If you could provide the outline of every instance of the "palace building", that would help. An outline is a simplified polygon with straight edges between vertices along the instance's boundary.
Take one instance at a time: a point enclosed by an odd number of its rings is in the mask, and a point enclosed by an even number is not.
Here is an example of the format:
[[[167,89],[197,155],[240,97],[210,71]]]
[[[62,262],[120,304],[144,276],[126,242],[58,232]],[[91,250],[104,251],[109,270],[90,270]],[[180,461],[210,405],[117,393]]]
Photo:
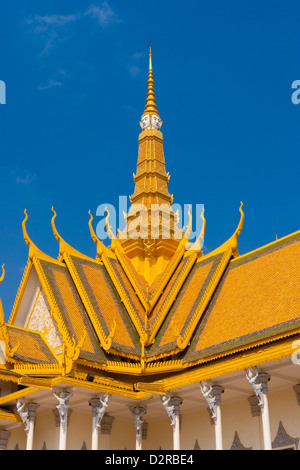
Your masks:
[[[0,305],[1,324],[0,329],[0,449],[97,450],[181,450],[298,449],[300,434],[300,230],[241,256],[238,251],[238,239],[244,223],[243,203],[236,209],[239,218],[231,237],[213,251],[204,254],[201,247],[205,229],[204,212],[202,230],[194,244],[190,240],[192,216],[184,229],[179,229],[178,214],[172,211],[173,198],[168,189],[169,175],[166,170],[163,145],[162,123],[155,98],[151,48],[150,50],[146,105],[141,118],[138,156],[130,209],[125,216],[126,228],[114,234],[107,211],[106,224],[111,246],[106,246],[96,235],[91,212],[86,224],[96,251],[93,259],[68,244],[57,230],[56,213],[53,208],[52,227],[58,246],[58,258],[54,259],[40,250],[30,238],[26,210],[22,227],[25,241],[28,246],[28,261],[8,322]],[[1,289],[5,289],[5,273],[3,269]]]

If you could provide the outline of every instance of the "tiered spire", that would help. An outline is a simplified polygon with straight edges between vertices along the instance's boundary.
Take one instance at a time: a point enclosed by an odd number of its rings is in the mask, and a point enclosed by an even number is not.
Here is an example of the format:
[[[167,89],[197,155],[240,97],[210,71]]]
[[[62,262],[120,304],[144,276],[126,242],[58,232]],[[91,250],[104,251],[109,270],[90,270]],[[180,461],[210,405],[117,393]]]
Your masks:
[[[135,187],[133,195],[130,197],[131,207],[126,217],[127,226],[125,230],[126,236],[122,233],[121,242],[127,254],[133,261],[134,256],[139,256],[139,271],[144,272],[142,259],[146,258],[148,265],[151,257],[151,264],[157,264],[157,257],[163,256],[166,261],[174,252],[178,246],[176,216],[171,210],[173,197],[168,190],[168,184],[170,177],[166,170],[163,146],[163,135],[160,130],[162,123],[157,106],[154,88],[154,79],[152,61],[152,52],[150,46],[149,59],[149,67],[147,85],[147,94],[144,111],[142,115],[140,124],[142,131],[139,136],[139,145],[137,169],[134,179]],[[136,233],[139,218],[139,236],[132,237],[132,228]],[[144,209],[143,214],[137,213],[137,209],[141,204]]]
[[[150,46],[149,59],[149,66],[148,79],[147,83],[148,87],[146,103],[144,111],[143,116],[149,114],[149,115],[154,114],[155,114],[159,117],[156,101],[154,89],[154,79],[152,63],[152,55],[151,48]]]
[[[154,89],[154,80],[152,62],[152,54],[150,46],[149,59],[149,68],[147,86],[148,84],[146,102],[144,112],[141,118],[141,125],[142,131],[139,137],[139,150],[136,175],[134,175],[135,187],[134,193],[131,197],[131,204],[144,204],[149,210],[152,204],[172,204],[172,197],[168,191],[169,174],[166,173],[165,162],[163,147],[163,137],[160,131],[162,123],[157,107]]]

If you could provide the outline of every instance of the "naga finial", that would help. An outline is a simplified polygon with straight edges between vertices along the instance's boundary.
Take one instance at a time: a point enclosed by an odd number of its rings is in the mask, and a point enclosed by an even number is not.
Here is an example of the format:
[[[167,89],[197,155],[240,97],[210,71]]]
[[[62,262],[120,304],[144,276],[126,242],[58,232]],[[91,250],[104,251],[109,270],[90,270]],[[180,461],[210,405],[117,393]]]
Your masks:
[[[243,202],[241,201],[239,210],[241,215],[239,223],[237,228],[236,231],[237,236],[239,236],[243,228],[244,218],[244,213],[242,209],[243,205]]]
[[[92,225],[93,217],[91,211],[89,210],[90,219],[88,223],[89,227],[92,240],[96,243],[97,243],[98,239],[98,237],[97,237]]]
[[[35,255],[36,254],[40,253],[40,251],[32,241],[29,236],[26,227],[26,223],[28,219],[28,216],[26,208],[24,211],[25,217],[22,223],[22,227],[23,235],[25,243],[29,246],[29,258],[32,259]]]
[[[31,241],[28,235],[26,227],[26,223],[28,219],[27,209],[24,210],[25,217],[22,223],[23,236],[26,244],[29,245]]]
[[[206,220],[204,216],[204,206],[201,215],[201,217],[203,221],[202,228],[198,238],[197,239],[194,244],[187,248],[188,250],[192,250],[197,251],[198,255],[202,253],[201,250],[202,241],[203,241],[205,233],[206,225]]]
[[[5,269],[4,268],[5,264],[3,264],[2,267],[2,274],[0,278],[0,284],[3,282],[5,274]]]
[[[110,213],[109,212],[106,206],[105,209],[106,213],[107,211],[106,222],[106,229],[109,236],[112,240],[116,238],[112,231],[112,227],[109,224]]]
[[[55,237],[59,242],[61,239],[61,238],[57,230],[55,225],[55,221],[57,214],[53,207],[53,205],[51,209],[53,213],[54,214],[51,220],[52,229]]]
[[[188,241],[190,236],[191,235],[192,229],[192,220],[191,209],[191,205],[189,205],[188,213],[189,217],[189,221],[186,229],[185,236],[187,239]]]

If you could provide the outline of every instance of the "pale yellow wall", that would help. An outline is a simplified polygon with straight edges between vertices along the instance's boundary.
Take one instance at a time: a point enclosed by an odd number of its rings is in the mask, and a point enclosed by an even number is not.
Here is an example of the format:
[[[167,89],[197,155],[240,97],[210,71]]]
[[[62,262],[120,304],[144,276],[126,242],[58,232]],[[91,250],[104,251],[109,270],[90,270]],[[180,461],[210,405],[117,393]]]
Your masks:
[[[170,422],[166,414],[166,418],[162,420],[148,423],[147,435],[147,439],[142,441],[143,449],[148,450],[158,450],[161,446],[162,450],[167,450],[172,448],[172,427],[170,426]],[[162,411],[166,413],[164,409]]]
[[[19,450],[25,450],[26,446],[26,439],[25,441],[23,426],[22,427],[21,425],[16,428],[10,431],[12,433],[11,434],[8,441],[7,449],[10,450],[14,450],[16,446],[16,444],[18,444]]]
[[[271,428],[271,432],[272,440],[274,439],[277,433],[278,429],[279,421],[281,421],[286,431],[291,437],[295,438],[300,437],[300,408],[297,404],[296,396],[294,390],[291,388],[284,392],[279,392],[270,394],[269,401],[270,418]],[[299,451],[300,449],[300,441],[299,443]]]
[[[135,450],[135,429],[134,425],[132,421],[127,421],[119,420],[116,418],[112,425],[112,429],[110,439],[110,444],[111,450],[124,450],[125,448],[128,450]],[[100,437],[101,440],[101,434]]]
[[[224,449],[230,449],[233,441],[235,431],[237,431],[243,445],[255,449],[263,449],[261,418],[251,416],[250,407],[247,399],[222,405],[222,424]],[[284,428],[291,437],[300,439],[300,408],[297,404],[295,391],[291,388],[286,390],[269,394],[269,401],[271,432],[271,438],[274,439],[278,430],[279,421],[282,421]],[[201,450],[215,449],[214,427],[210,422],[210,418],[207,410],[203,408],[199,411],[181,415],[181,450],[193,450],[197,438]],[[99,449],[126,450],[135,450],[135,429],[132,421],[118,420],[116,416],[112,426],[111,436],[103,435],[99,432]],[[84,440],[88,449],[91,449],[92,414],[80,414],[73,411],[68,427],[67,440],[67,448],[71,450],[76,449],[81,449]],[[169,418],[162,409],[162,420],[148,423],[147,439],[142,441],[144,450],[172,450],[172,429]],[[47,449],[58,449],[59,429],[55,427],[55,421],[52,413],[39,416],[38,411],[35,428],[34,449],[41,450],[45,440]],[[8,446],[9,450],[13,450],[18,442],[19,449],[25,449],[26,445],[25,433],[22,425],[11,431]]]

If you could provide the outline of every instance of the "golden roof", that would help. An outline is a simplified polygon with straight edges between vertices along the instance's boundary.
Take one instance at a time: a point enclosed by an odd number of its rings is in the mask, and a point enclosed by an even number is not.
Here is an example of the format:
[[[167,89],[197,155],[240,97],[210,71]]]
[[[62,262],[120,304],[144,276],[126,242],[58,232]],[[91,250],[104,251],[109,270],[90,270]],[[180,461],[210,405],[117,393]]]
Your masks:
[[[187,249],[191,221],[181,240],[158,239],[152,251],[145,249],[143,241],[122,240],[112,236],[111,247],[105,247],[94,232],[90,213],[89,228],[96,247],[95,259],[81,253],[64,241],[55,226],[56,211],[51,221],[54,235],[59,244],[58,260],[46,255],[31,240],[27,231],[27,211],[22,225],[24,238],[29,247],[28,261],[10,318],[6,323],[0,301],[0,338],[5,344],[6,363],[0,366],[0,374],[8,370],[25,375],[28,382],[32,376],[54,377],[63,376],[81,383],[91,370],[95,376],[95,383],[106,390],[132,397],[146,390],[142,377],[153,376],[153,390],[197,380],[206,369],[209,375],[245,367],[249,351],[255,351],[263,361],[267,358],[262,349],[267,343],[274,346],[273,358],[291,353],[291,344],[283,342],[300,334],[300,289],[298,279],[300,264],[300,231],[240,257],[236,246],[243,226],[244,216],[241,203],[239,224],[228,240],[210,253],[204,255],[196,242],[194,249]],[[149,204],[151,200],[172,202],[168,191],[161,131],[150,129],[141,132],[138,163],[133,200],[140,200]],[[152,56],[150,51],[148,91],[145,111],[149,112],[156,107],[153,85]],[[33,328],[33,319],[38,307],[38,320]],[[25,304],[28,297],[36,299],[32,304]],[[0,280],[4,279],[4,268]],[[208,368],[196,369],[201,365]]]

